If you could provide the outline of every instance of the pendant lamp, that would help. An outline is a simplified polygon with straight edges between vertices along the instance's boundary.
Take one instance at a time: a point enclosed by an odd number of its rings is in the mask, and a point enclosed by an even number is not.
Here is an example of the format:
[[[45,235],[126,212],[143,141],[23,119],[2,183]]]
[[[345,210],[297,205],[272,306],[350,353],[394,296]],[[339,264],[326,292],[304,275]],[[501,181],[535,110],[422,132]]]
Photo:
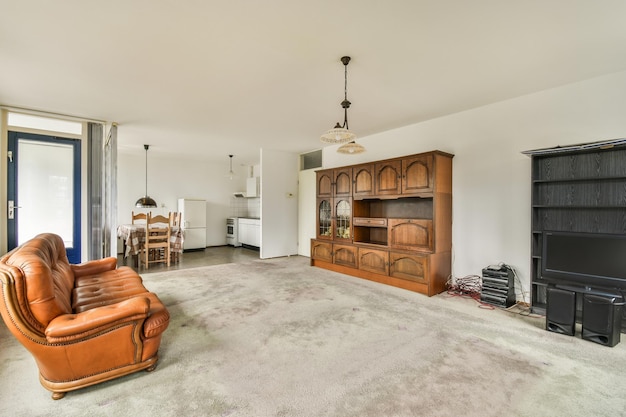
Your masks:
[[[356,139],[356,135],[349,130],[348,124],[347,111],[351,104],[351,102],[347,100],[347,66],[351,59],[349,56],[344,56],[340,59],[344,66],[344,99],[341,103],[341,105],[344,110],[344,121],[342,126],[338,121],[334,128],[329,130],[322,135],[320,139],[322,142],[330,144],[340,144],[352,142]]]
[[[157,207],[155,200],[148,196],[147,189],[148,174],[147,157],[147,153],[150,145],[145,144],[144,148],[146,152],[145,172],[146,170],[145,183],[145,195],[136,201],[135,206],[142,208],[152,208]]]
[[[228,173],[226,176],[231,180],[237,176],[233,170],[232,163],[232,159],[234,155],[230,154],[229,156],[230,160],[230,168]]]
[[[356,141],[351,141],[340,146],[337,150],[338,153],[351,154],[356,154],[365,152],[365,148],[361,145],[355,142]]]

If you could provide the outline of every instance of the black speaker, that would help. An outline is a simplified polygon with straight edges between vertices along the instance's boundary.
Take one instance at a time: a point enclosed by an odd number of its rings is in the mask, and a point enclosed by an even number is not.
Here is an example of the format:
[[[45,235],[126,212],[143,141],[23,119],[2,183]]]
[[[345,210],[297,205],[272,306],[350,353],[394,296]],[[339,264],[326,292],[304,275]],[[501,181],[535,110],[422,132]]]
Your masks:
[[[572,336],[575,334],[576,312],[576,292],[565,290],[552,287],[548,287],[547,292],[546,326],[546,330],[558,333]]]
[[[611,347],[615,346],[620,341],[622,308],[623,304],[621,297],[603,296],[588,294],[583,294],[582,338],[600,344]]]

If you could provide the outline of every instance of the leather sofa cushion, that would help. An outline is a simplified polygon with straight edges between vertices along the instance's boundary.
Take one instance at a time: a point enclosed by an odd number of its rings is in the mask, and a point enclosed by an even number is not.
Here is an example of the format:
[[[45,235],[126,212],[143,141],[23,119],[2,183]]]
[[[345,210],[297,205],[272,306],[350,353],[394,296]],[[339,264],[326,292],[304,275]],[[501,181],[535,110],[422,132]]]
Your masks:
[[[73,294],[73,308],[74,312],[79,313],[93,308],[113,304],[137,296],[148,293],[146,289],[143,285],[141,280],[138,276],[134,277],[130,276],[122,280],[103,281],[97,284],[91,285],[85,285],[74,289]]]
[[[90,286],[101,286],[116,280],[127,280],[133,278],[138,278],[141,282],[141,277],[132,269],[126,266],[122,266],[118,268],[82,277],[76,277],[74,287],[76,288]]]
[[[149,301],[149,312],[143,328],[143,336],[148,338],[160,335],[169,325],[169,313],[156,294],[148,292],[142,284],[142,279],[131,268],[125,267],[120,268],[88,277],[76,279],[76,287],[73,292],[74,303],[73,308],[76,313],[90,310],[96,307],[111,305],[136,297],[146,297]]]

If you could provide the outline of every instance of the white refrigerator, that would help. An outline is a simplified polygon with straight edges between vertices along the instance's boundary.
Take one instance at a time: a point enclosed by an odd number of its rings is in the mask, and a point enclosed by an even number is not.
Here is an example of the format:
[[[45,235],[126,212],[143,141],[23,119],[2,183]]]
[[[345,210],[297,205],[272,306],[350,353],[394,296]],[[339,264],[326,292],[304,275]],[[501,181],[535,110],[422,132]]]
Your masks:
[[[206,200],[182,198],[178,200],[178,211],[181,212],[181,222],[184,235],[183,246],[183,250],[206,249]]]

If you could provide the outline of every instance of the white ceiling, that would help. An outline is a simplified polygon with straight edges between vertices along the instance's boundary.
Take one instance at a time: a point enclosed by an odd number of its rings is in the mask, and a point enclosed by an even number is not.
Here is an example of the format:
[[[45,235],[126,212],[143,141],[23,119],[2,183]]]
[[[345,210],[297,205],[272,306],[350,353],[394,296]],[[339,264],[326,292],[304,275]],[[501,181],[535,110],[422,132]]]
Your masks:
[[[344,75],[340,57],[347,54],[353,58],[348,67],[349,126],[360,137],[538,91],[626,69],[626,0],[321,0],[309,1],[279,0],[116,0],[86,1],[0,0],[0,105],[33,109],[119,123],[119,152],[143,153],[143,143],[151,144],[150,151],[227,162],[229,153],[241,164],[258,163],[259,148],[304,152],[322,147],[318,136],[343,118]]]

